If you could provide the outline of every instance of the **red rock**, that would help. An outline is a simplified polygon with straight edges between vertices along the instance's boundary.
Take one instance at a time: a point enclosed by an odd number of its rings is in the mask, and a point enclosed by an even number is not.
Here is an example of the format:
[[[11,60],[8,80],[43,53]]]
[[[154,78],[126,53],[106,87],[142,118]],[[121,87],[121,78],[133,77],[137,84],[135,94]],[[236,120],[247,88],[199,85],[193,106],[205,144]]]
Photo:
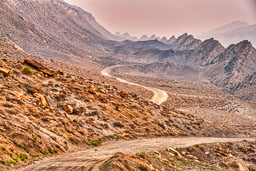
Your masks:
[[[120,96],[126,99],[127,97],[128,99],[128,94],[122,91],[120,92]]]
[[[74,113],[73,112],[73,108],[69,105],[63,105],[63,107],[64,111],[70,114]]]
[[[39,71],[43,72],[45,75],[46,76],[50,76],[54,77],[56,75],[54,71],[48,68],[36,61],[30,58],[26,58],[24,61],[24,63],[38,70]]]
[[[10,70],[2,68],[0,68],[0,73],[1,73],[5,76],[3,77],[7,77],[9,75],[10,71]]]

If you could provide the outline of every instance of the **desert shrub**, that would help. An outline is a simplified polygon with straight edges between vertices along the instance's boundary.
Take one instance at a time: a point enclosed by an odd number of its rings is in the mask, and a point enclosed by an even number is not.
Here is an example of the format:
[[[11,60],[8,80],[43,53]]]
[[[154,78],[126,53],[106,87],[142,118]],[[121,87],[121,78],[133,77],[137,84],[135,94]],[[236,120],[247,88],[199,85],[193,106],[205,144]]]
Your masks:
[[[24,73],[28,75],[34,74],[33,73],[33,72],[31,68],[29,67],[24,67],[23,72]]]
[[[21,153],[20,153],[18,157],[23,161],[27,159],[27,156]]]
[[[97,146],[101,145],[101,142],[99,140],[95,140],[95,141],[88,143],[88,145]]]
[[[18,162],[14,160],[8,160],[7,163],[10,167],[11,164],[16,164]]]

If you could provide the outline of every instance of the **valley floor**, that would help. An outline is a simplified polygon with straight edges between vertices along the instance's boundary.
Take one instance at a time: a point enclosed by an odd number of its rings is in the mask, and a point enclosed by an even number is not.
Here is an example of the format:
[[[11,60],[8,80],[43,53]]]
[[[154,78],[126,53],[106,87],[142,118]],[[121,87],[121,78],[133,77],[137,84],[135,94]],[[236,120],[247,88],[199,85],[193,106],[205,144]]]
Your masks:
[[[115,74],[117,76],[130,81],[147,86],[158,88],[163,90],[167,92],[169,96],[167,100],[163,105],[171,108],[172,107],[178,110],[186,113],[190,113],[202,117],[206,120],[217,123],[224,123],[235,126],[240,129],[248,129],[252,134],[256,134],[256,108],[255,104],[238,98],[230,94],[225,92],[224,90],[210,84],[201,83],[185,81],[172,80],[150,77],[145,77],[125,75]]]

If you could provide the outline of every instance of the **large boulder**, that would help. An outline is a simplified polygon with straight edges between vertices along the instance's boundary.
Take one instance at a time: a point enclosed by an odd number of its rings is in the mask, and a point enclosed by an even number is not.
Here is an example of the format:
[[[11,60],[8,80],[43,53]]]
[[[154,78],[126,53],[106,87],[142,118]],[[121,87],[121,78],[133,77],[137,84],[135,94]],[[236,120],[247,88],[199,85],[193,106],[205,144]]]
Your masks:
[[[50,69],[39,63],[33,59],[29,58],[26,58],[24,61],[24,63],[38,70],[39,71],[43,72],[43,73],[48,75],[46,76],[50,76],[54,77],[56,75],[54,71]]]

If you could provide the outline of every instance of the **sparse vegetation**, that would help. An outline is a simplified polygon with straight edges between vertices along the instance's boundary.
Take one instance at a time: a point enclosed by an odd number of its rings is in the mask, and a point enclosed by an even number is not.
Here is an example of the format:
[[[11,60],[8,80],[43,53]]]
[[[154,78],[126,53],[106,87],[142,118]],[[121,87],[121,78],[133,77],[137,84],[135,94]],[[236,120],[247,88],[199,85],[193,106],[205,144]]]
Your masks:
[[[37,140],[38,139],[34,138],[31,140],[35,143]]]
[[[89,145],[96,146],[100,146],[101,144],[102,143],[98,140],[94,140],[96,141],[93,141],[87,144]]]
[[[46,155],[48,155],[48,153],[49,152],[45,151],[41,154]]]
[[[16,164],[18,162],[15,160],[8,160],[7,163],[10,167],[11,164]]]
[[[51,148],[50,153],[53,154],[57,153],[57,151],[53,149],[52,150]]]
[[[20,153],[18,157],[23,161],[27,159],[27,156],[22,153]]]
[[[29,67],[24,67],[23,69],[23,73],[28,75],[32,75],[33,73],[32,69]]]

